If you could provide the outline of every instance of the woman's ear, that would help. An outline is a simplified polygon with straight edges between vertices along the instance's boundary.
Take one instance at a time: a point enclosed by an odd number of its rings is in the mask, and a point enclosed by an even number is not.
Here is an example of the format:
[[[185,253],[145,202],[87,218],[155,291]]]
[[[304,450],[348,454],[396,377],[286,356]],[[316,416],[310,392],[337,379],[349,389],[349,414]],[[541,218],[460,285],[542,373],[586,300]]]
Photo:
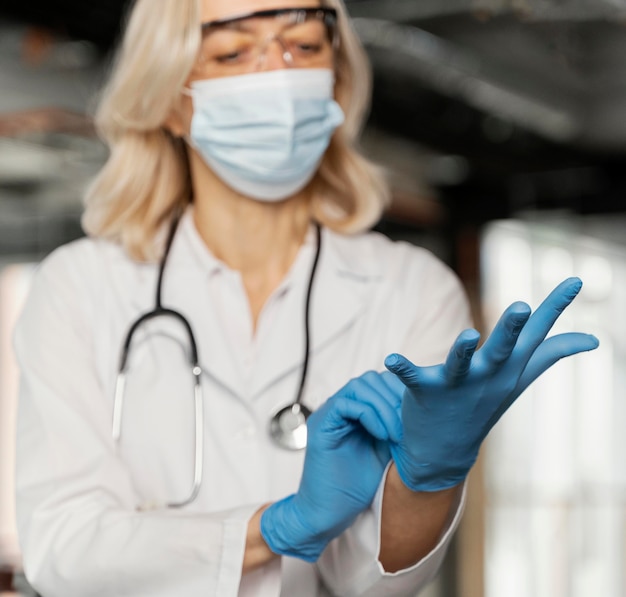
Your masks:
[[[193,113],[193,109],[190,98],[183,94],[179,100],[173,105],[163,124],[163,128],[175,137],[183,137],[190,133],[191,121]]]

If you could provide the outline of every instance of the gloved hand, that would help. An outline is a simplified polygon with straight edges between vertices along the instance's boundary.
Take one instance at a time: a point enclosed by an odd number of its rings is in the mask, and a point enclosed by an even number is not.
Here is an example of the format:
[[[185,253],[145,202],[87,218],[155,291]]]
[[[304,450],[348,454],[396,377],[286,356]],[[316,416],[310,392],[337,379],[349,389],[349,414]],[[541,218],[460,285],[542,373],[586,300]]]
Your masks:
[[[387,357],[385,365],[403,381],[406,387],[402,404],[403,439],[391,447],[393,458],[403,482],[413,491],[435,491],[453,486],[463,481],[476,459],[481,443],[495,423],[523,391],[538,377],[561,358],[597,348],[598,340],[593,336],[577,333],[567,333],[544,339],[558,317],[577,295],[582,285],[578,278],[571,278],[561,283],[544,301],[533,314],[527,304],[517,301],[506,310],[481,349],[476,351],[480,336],[476,330],[463,331],[453,345],[445,364],[428,367],[418,367],[400,355],[394,354]]]
[[[261,515],[261,533],[271,550],[278,554],[297,557],[310,562],[315,562],[328,543],[350,526],[358,515],[370,505],[391,456],[387,442],[400,440],[402,430],[399,413],[404,385],[393,375],[387,372],[379,373],[369,372],[350,381],[310,417],[307,423],[308,441],[302,477],[297,493],[273,504]]]

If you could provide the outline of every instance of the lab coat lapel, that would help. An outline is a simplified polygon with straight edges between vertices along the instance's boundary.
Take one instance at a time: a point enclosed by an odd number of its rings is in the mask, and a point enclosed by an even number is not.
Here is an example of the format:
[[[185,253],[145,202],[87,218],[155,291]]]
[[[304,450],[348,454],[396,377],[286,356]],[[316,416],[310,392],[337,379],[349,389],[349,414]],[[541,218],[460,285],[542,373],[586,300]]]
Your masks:
[[[182,314],[186,316],[192,327],[196,340],[200,365],[204,373],[233,394],[239,397],[243,396],[245,392],[244,382],[235,355],[231,355],[229,343],[224,342],[224,332],[220,327],[220,323],[209,293],[207,276],[204,272],[187,269],[174,275],[176,286],[168,296],[166,304],[180,310]]]
[[[337,338],[350,327],[361,314],[372,286],[380,280],[380,272],[376,271],[376,266],[356,253],[348,241],[324,229],[322,239],[322,250],[312,293],[311,310],[311,338],[310,359],[315,359],[315,354]],[[301,369],[304,360],[305,342],[304,317],[306,288],[309,273],[298,283],[289,299],[294,307],[278,317],[270,337],[259,355],[252,381],[251,390],[253,397],[261,393],[281,378],[297,369]],[[294,387],[294,399],[297,388],[297,383]]]

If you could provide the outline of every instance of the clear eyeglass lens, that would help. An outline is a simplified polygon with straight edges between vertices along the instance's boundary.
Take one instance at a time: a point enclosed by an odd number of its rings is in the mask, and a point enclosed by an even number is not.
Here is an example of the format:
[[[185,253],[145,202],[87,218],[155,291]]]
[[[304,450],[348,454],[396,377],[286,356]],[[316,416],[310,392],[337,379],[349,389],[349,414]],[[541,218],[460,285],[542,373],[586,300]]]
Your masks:
[[[209,29],[204,32],[197,68],[198,74],[206,78],[241,74],[253,71],[261,65],[272,44],[279,44],[288,66],[300,68],[326,67],[332,61],[334,33],[324,21],[320,13],[304,13],[300,10],[275,17],[253,17]]]

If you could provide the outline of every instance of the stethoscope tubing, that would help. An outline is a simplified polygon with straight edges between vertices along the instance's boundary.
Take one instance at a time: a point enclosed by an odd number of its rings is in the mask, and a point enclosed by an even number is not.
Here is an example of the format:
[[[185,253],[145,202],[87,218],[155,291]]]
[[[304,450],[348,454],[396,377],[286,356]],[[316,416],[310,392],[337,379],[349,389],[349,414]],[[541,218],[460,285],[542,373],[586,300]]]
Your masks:
[[[112,438],[117,447],[121,438],[125,391],[128,361],[133,338],[137,330],[146,322],[161,317],[171,317],[181,323],[187,334],[189,345],[189,358],[194,388],[194,472],[191,490],[187,498],[165,504],[166,508],[182,508],[195,500],[201,488],[203,473],[204,440],[203,433],[204,407],[203,394],[201,380],[202,370],[199,364],[198,347],[189,321],[177,311],[162,307],[162,289],[164,272],[180,217],[176,216],[172,222],[159,268],[154,309],[145,313],[135,320],[128,330],[122,346],[115,389],[113,413]]]
[[[309,278],[306,295],[305,304],[305,319],[304,323],[305,331],[305,342],[303,368],[297,393],[295,403],[302,404],[302,399],[308,372],[309,364],[311,332],[311,303],[312,291],[320,257],[321,241],[321,229],[319,225],[315,225],[316,235],[316,250]]]
[[[190,493],[184,500],[168,502],[165,506],[169,508],[181,508],[193,502],[198,496],[203,481],[203,429],[204,413],[203,394],[201,380],[202,370],[199,364],[198,348],[192,328],[188,320],[180,312],[162,306],[162,291],[164,272],[176,231],[181,217],[177,215],[172,221],[159,268],[154,309],[143,314],[132,323],[122,345],[115,388],[113,411],[112,436],[115,445],[119,446],[121,436],[128,363],[133,338],[137,330],[146,322],[161,317],[170,317],[180,322],[186,331],[189,342],[189,361],[194,381],[194,476]],[[310,318],[312,290],[321,252],[321,228],[316,223],[316,251],[311,269],[305,300],[305,348],[302,372],[295,401],[272,416],[270,427],[270,436],[279,446],[291,450],[299,450],[306,446],[306,419],[311,412],[301,403],[308,373],[310,352]],[[281,421],[281,414],[289,409],[302,419],[297,429],[284,430]]]

